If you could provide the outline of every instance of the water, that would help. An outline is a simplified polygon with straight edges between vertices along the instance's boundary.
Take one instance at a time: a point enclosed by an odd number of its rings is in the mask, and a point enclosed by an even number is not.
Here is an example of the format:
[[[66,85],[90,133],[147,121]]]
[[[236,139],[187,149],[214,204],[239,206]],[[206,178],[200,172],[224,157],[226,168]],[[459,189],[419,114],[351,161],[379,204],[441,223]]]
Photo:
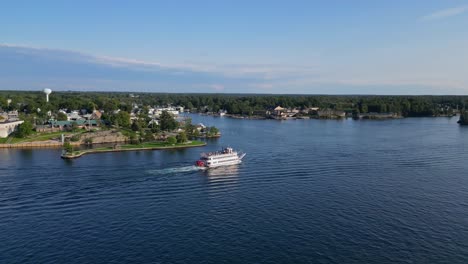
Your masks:
[[[382,121],[346,121],[294,120],[289,121],[247,120],[193,116],[194,121],[218,126],[223,134],[222,138],[210,141],[207,147],[179,150],[129,152],[88,155],[73,161],[60,160],[60,150],[16,150],[0,149],[0,263],[468,263],[468,128],[456,126],[456,118],[429,118]],[[237,166],[199,172],[193,165],[201,151],[215,151],[226,144],[248,153],[243,164]]]

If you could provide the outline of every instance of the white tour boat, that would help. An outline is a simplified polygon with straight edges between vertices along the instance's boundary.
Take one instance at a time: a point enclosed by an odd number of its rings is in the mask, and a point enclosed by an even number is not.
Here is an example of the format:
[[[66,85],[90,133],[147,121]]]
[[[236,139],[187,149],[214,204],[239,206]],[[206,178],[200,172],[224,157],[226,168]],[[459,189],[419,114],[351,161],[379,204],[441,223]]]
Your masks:
[[[201,155],[201,159],[196,162],[196,166],[203,168],[210,168],[224,166],[234,165],[238,164],[242,162],[242,158],[247,154],[243,153],[240,153],[236,151],[229,147],[217,152],[203,153]]]

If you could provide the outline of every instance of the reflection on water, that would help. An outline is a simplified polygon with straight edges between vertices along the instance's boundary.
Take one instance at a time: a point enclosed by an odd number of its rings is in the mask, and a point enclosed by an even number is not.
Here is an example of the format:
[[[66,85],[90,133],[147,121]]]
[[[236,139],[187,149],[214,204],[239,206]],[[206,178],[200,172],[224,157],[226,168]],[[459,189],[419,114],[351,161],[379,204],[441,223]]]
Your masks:
[[[228,178],[237,177],[239,172],[239,165],[234,165],[230,166],[226,166],[214,168],[211,168],[205,171],[208,177],[208,179],[215,180],[221,178],[225,178],[226,175]]]
[[[239,169],[239,165],[234,165],[230,166],[226,166],[215,168],[211,168],[205,171],[207,182],[210,189],[217,189],[221,188],[232,187],[236,185],[238,181]]]

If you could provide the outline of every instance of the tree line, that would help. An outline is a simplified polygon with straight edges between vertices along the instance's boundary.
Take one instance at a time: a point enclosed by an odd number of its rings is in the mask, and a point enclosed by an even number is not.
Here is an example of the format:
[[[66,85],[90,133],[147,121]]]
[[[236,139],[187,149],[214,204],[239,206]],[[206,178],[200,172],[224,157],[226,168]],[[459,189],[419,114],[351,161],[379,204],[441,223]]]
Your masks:
[[[249,94],[188,94],[144,93],[90,92],[55,92],[50,95],[50,102],[46,104],[43,92],[19,91],[0,91],[0,108],[4,110],[17,110],[25,114],[34,114],[39,118],[44,117],[49,110],[55,112],[59,109],[66,109],[70,110],[85,109],[89,112],[95,109],[102,109],[106,114],[118,109],[129,113],[134,111],[133,105],[148,106],[180,105],[193,111],[206,112],[217,112],[225,109],[229,114],[247,115],[254,115],[278,106],[289,108],[305,109],[315,107],[358,113],[368,113],[372,112],[381,113],[392,112],[408,117],[449,115],[458,109],[463,109],[468,102],[468,96],[388,96],[366,95],[271,95]]]

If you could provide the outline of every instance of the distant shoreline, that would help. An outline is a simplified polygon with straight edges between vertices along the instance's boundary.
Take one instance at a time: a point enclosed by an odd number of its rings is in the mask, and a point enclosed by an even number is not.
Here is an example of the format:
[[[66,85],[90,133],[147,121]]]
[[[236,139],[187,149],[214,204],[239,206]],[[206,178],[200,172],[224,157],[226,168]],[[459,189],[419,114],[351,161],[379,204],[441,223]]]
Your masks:
[[[382,120],[393,120],[409,118],[443,118],[441,117],[451,118],[459,115],[449,115],[427,116],[410,116],[406,117],[401,115],[388,116],[370,115],[362,115],[361,117],[357,118],[351,116],[339,117],[326,117],[308,116],[304,116],[281,118],[275,118],[263,116],[253,115],[252,116],[233,114],[227,114],[223,116],[216,114],[194,112],[190,114],[196,114],[206,116],[220,117],[221,118],[223,117],[235,119],[258,120],[343,120],[350,119],[358,121],[359,120],[384,121]]]

